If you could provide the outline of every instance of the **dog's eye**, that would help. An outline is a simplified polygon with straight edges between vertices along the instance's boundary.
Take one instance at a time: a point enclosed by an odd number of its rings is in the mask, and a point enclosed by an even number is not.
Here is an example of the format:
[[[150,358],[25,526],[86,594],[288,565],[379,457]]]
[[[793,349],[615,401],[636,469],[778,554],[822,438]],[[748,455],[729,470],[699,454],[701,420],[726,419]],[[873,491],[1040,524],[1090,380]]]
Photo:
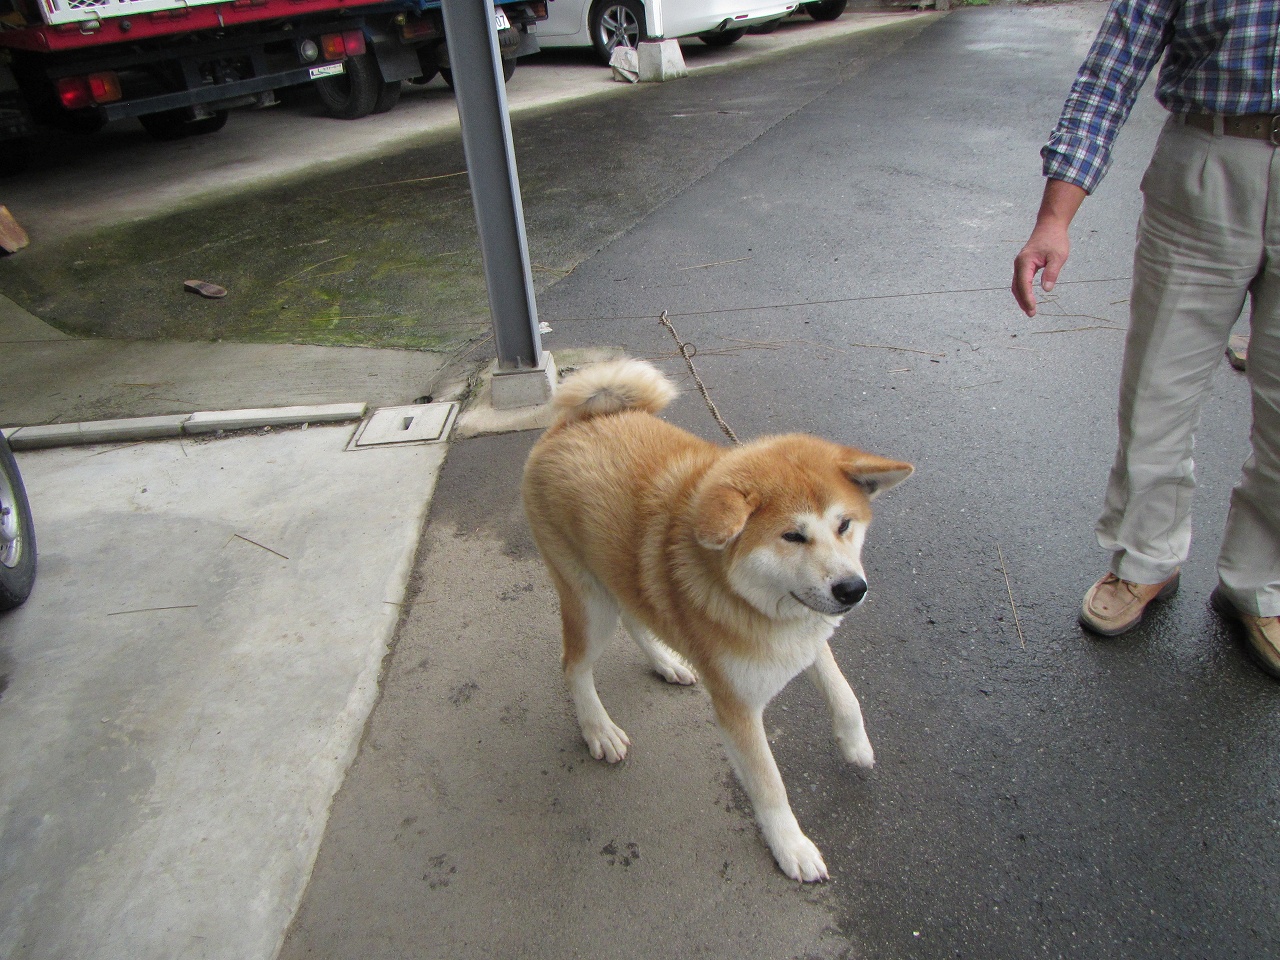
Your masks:
[[[850,529],[851,522],[847,517],[840,522],[837,530],[838,536],[842,536]]]
[[[781,536],[783,540],[793,543],[802,544],[807,542],[807,538],[803,534],[798,531],[788,531]]]

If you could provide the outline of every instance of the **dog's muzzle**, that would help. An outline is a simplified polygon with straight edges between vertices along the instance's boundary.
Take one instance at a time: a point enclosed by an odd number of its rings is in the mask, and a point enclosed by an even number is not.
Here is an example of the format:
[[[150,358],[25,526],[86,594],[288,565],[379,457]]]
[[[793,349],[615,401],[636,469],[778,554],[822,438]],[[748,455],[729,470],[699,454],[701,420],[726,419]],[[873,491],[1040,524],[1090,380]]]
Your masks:
[[[818,613],[830,616],[841,616],[862,601],[868,589],[866,581],[856,576],[836,581],[825,590],[806,591],[804,595],[792,592],[791,597],[804,606]]]

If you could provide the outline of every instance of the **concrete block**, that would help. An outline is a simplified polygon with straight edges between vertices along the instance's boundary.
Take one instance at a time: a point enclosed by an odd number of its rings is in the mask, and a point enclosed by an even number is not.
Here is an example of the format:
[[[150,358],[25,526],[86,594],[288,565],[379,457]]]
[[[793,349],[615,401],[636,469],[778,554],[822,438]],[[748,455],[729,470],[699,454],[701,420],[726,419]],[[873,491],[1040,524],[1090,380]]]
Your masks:
[[[550,353],[544,353],[544,364],[539,368],[516,370],[493,370],[491,381],[491,404],[495,410],[508,410],[536,406],[548,403],[553,395],[556,382],[556,368],[554,359]]]
[[[179,437],[183,434],[183,426],[190,414],[175,415],[22,427],[9,436],[10,446],[16,450],[28,450],[88,444],[132,442],[143,440]]]
[[[204,434],[220,431],[240,430],[269,426],[286,426],[307,423],[331,423],[363,419],[368,404],[360,403],[326,404],[194,413],[185,423],[184,430],[187,434]]]
[[[660,82],[688,76],[688,71],[678,41],[673,39],[657,41],[645,41],[640,43],[637,50],[639,81],[644,82]]]

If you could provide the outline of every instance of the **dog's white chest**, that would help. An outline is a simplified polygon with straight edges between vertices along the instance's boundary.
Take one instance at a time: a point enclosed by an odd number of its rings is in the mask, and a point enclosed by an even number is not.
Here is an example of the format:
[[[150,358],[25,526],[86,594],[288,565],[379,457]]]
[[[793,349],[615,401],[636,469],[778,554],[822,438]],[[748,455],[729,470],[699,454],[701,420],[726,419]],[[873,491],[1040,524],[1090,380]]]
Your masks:
[[[835,624],[825,618],[814,618],[779,627],[770,639],[767,653],[760,656],[743,657],[730,655],[723,658],[721,665],[726,677],[739,697],[746,703],[762,709],[797,675],[813,664],[821,647],[833,633]]]

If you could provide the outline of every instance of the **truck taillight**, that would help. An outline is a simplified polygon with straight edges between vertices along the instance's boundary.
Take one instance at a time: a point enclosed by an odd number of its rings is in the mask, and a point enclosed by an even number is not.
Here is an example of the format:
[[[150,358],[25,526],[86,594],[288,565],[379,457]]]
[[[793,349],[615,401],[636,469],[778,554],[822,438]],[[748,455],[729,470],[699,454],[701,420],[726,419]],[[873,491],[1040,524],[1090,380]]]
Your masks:
[[[364,34],[361,30],[353,30],[338,34],[331,34],[323,35],[320,39],[323,56],[325,60],[338,60],[348,56],[356,56],[364,53],[366,49]]]
[[[63,107],[69,110],[81,109],[95,105],[116,101],[123,98],[118,75],[113,72],[102,72],[86,76],[62,78],[57,81],[57,91]]]

